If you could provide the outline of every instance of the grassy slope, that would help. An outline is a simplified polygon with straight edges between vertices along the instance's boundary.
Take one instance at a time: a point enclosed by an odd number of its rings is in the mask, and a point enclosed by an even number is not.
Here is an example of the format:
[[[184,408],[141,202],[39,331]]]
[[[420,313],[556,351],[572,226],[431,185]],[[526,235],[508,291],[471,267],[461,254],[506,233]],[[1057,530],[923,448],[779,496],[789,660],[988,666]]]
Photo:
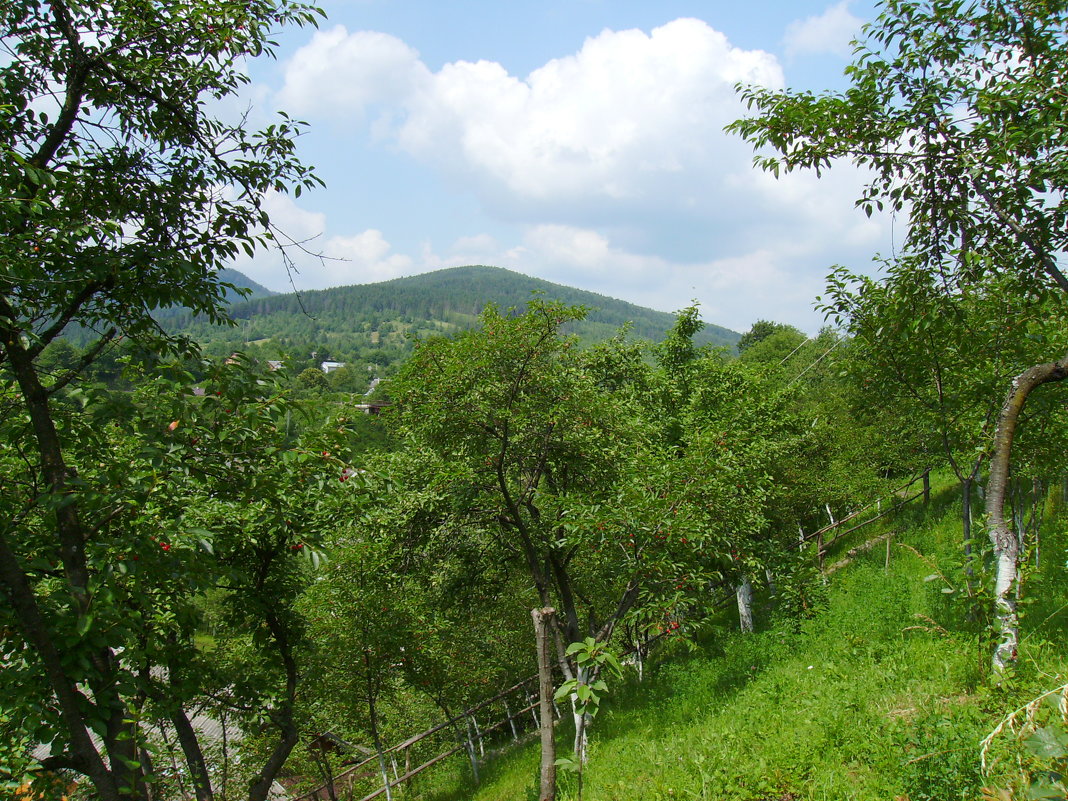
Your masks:
[[[1019,674],[1009,690],[991,690],[984,675],[986,659],[978,624],[966,624],[962,606],[940,580],[924,581],[933,567],[900,543],[891,549],[890,569],[885,569],[886,549],[879,547],[833,577],[824,610],[799,625],[785,620],[747,638],[730,632],[711,637],[693,654],[666,658],[645,685],[617,688],[594,729],[584,797],[588,801],[684,799],[873,799],[979,799],[981,786],[1008,782],[1008,759],[987,778],[979,776],[979,742],[1008,711],[1065,675],[1065,548],[1064,523],[1050,523],[1043,532],[1044,564],[1031,580],[1029,594],[1037,598],[1025,622]],[[423,786],[421,798],[438,800],[513,801],[532,798],[538,762],[534,745],[527,745],[488,765],[477,790],[454,778],[451,790]],[[954,562],[959,529],[951,490],[927,514],[889,524],[905,533],[898,538],[944,566]],[[1012,743],[1002,739],[996,749],[1004,755]],[[560,731],[560,748],[567,748],[568,731]],[[434,785],[450,784],[447,776],[438,776]],[[562,798],[574,798],[573,788],[565,787]]]

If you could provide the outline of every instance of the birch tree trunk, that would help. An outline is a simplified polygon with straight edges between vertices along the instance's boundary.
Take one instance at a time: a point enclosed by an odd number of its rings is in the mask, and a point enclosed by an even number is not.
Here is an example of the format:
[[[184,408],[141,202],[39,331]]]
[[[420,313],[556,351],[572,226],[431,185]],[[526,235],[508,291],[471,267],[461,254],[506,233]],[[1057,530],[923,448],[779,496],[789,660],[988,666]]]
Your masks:
[[[1019,565],[1019,539],[1004,516],[1012,445],[1020,414],[1031,391],[1044,383],[1062,380],[1068,376],[1068,357],[1060,361],[1037,365],[1015,377],[999,415],[985,499],[988,536],[993,546],[996,567],[995,602],[999,633],[992,660],[993,669],[997,676],[1002,676],[1016,659],[1018,643],[1018,617],[1015,594]]]

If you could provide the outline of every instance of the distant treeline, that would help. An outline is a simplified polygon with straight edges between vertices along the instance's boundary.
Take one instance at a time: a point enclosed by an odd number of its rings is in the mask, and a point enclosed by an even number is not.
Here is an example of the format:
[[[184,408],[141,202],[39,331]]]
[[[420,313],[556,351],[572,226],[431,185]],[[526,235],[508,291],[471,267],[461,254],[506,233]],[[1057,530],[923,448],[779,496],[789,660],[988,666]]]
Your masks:
[[[674,323],[674,316],[597,294],[541,280],[496,267],[474,266],[448,269],[379,283],[275,295],[239,272],[228,269],[222,277],[225,281],[252,289],[252,295],[245,299],[235,298],[230,310],[236,326],[216,326],[181,309],[169,310],[156,317],[169,331],[185,333],[203,344],[210,355],[224,355],[241,349],[261,358],[287,358],[297,371],[329,359],[343,362],[364,378],[385,373],[409,355],[416,340],[437,335],[446,335],[475,327],[482,311],[490,302],[502,309],[522,309],[535,296],[590,308],[587,318],[568,325],[564,331],[577,336],[584,345],[607,340],[628,324],[631,337],[660,341]],[[697,336],[698,343],[736,349],[740,334],[711,324]]]
[[[314,318],[304,328],[306,333],[315,327],[336,332],[355,332],[366,326],[375,331],[383,321],[400,319],[405,325],[423,321],[439,321],[461,328],[473,327],[477,316],[489,302],[504,308],[523,308],[536,291],[546,298],[589,307],[591,311],[585,324],[576,326],[575,331],[581,338],[602,339],[630,321],[635,337],[660,340],[674,323],[674,316],[601,295],[526,276],[497,267],[471,266],[454,268],[379,283],[254,298],[234,304],[231,312],[236,319],[245,320],[280,314]],[[715,325],[707,325],[700,344],[735,347],[740,334]]]

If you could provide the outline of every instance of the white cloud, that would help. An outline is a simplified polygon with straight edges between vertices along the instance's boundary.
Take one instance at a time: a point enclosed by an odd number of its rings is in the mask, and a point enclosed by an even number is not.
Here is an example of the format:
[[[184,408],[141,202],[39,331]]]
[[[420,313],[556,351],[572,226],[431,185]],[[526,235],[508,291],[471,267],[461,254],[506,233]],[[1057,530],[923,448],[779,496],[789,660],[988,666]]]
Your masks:
[[[499,64],[456,62],[433,74],[421,92],[411,98],[395,134],[399,147],[430,163],[450,165],[454,177],[471,182],[486,204],[510,216],[551,215],[554,207],[572,208],[593,203],[642,208],[666,200],[661,188],[705,179],[740,146],[725,147],[720,129],[740,111],[732,86],[739,81],[778,86],[783,75],[770,55],[733,48],[723,35],[699,20],[679,19],[647,34],[639,30],[607,31],[587,40],[578,54],[552,60],[523,80],[507,74]]]
[[[392,253],[392,246],[385,239],[381,231],[374,229],[368,229],[354,236],[339,236],[330,238],[326,243],[324,250],[325,257],[332,260],[325,285],[333,286],[369,283],[387,280],[411,273],[415,264],[412,258],[404,254]]]
[[[360,31],[350,34],[344,26],[339,25],[328,30],[316,32],[309,43],[298,50],[286,65],[284,85],[276,97],[279,106],[297,114],[314,112],[320,115],[362,116],[367,106],[399,97],[409,96],[426,71],[419,60],[417,51],[395,37],[380,32]]]
[[[286,64],[286,80],[279,99],[301,113],[362,115],[370,104],[382,104],[374,129],[402,149],[477,193],[488,210],[505,220],[552,216],[555,210],[580,214],[599,204],[638,211],[665,203],[684,208],[706,194],[726,165],[748,158],[748,146],[723,136],[722,127],[742,112],[733,88],[737,82],[782,86],[783,76],[773,56],[761,51],[746,51],[732,46],[723,34],[697,19],[679,19],[646,33],[638,30],[607,31],[586,40],[579,53],[550,61],[523,79],[510,75],[499,63],[456,61],[432,73],[404,43],[383,34],[345,31],[341,26],[317,35]]]
[[[409,45],[389,35],[337,27],[317,34],[285,64],[285,82],[277,98],[297,113],[366,123],[381,141],[445,176],[456,190],[475,194],[499,238],[483,234],[457,238],[439,255],[432,244],[405,242],[397,253],[379,229],[325,239],[323,252],[350,259],[307,271],[306,287],[375,281],[446,266],[477,263],[493,264],[665,310],[679,309],[697,297],[707,318],[743,330],[758,317],[783,320],[813,331],[820,321],[809,309],[829,267],[838,261],[858,268],[886,237],[886,226],[851,210],[862,180],[857,171],[843,166],[823,175],[792,174],[778,180],[752,169],[750,145],[723,133],[723,126],[745,113],[733,88],[739,82],[778,88],[785,84],[779,62],[767,52],[740,50],[704,21],[681,18],[649,32],[608,30],[588,39],[576,53],[550,61],[524,77],[513,76],[499,63],[456,61],[432,72]],[[793,54],[845,44],[860,25],[843,1],[823,14],[790,26],[787,49]],[[279,209],[301,230],[326,221],[292,206]]]
[[[386,280],[417,271],[414,260],[408,256],[392,252],[393,248],[379,229],[369,229],[353,235],[326,237],[326,218],[324,214],[303,209],[289,196],[271,191],[263,197],[263,206],[270,216],[278,241],[282,242],[292,261],[289,267],[278,248],[261,249],[251,258],[243,254],[232,265],[258,282],[275,291],[290,291],[291,282],[301,289],[316,289]],[[290,273],[295,263],[297,272]]]
[[[842,0],[836,4],[827,8],[822,14],[795,21],[788,26],[784,38],[785,53],[789,59],[804,54],[820,54],[827,53],[848,58],[852,52],[851,42],[860,32],[862,20],[854,15],[849,10],[851,0]]]

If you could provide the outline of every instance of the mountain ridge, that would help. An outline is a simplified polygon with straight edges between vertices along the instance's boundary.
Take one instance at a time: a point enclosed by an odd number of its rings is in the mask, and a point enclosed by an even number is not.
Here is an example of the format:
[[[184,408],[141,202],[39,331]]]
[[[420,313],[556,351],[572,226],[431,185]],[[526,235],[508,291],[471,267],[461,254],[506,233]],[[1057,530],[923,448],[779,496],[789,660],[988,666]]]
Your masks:
[[[367,284],[355,284],[324,289],[256,296],[234,302],[229,311],[236,320],[248,320],[281,313],[335,316],[340,313],[353,318],[370,314],[385,317],[391,311],[404,317],[451,322],[464,329],[490,303],[506,308],[523,306],[535,295],[589,308],[587,323],[596,327],[611,326],[611,333],[630,321],[635,337],[660,340],[675,321],[675,315],[589,291],[547,281],[495,266],[470,265],[449,268]],[[734,348],[741,335],[723,326],[707,323],[698,342]]]

